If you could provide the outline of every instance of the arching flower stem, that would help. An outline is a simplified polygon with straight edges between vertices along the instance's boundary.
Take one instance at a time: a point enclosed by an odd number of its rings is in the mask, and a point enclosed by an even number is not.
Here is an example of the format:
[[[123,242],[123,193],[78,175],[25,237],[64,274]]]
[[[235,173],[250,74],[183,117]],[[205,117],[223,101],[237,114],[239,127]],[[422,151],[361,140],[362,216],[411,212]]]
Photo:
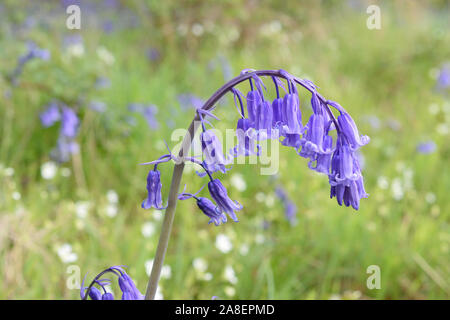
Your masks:
[[[291,90],[291,86],[290,82],[294,82],[300,85],[312,93],[316,93],[319,100],[322,101],[335,126],[337,131],[339,132],[338,122],[330,109],[326,99],[316,92],[315,87],[312,83],[289,75],[285,70],[263,70],[251,71],[249,70],[230,80],[215,92],[203,105],[196,114],[188,129],[188,131],[183,140],[179,155],[179,159],[183,159],[183,155],[187,154],[195,134],[198,128],[198,121],[201,120],[200,115],[201,111],[208,111],[214,108],[217,101],[234,87],[240,83],[249,80],[252,91],[253,89],[252,77],[256,76],[263,76],[283,78],[288,81],[289,90]],[[168,205],[166,209],[153,265],[149,279],[145,299],[148,300],[153,300],[155,296],[170,236],[176,207],[181,180],[184,168],[184,160],[177,162],[174,168],[168,199]],[[294,86],[293,93],[297,92]]]

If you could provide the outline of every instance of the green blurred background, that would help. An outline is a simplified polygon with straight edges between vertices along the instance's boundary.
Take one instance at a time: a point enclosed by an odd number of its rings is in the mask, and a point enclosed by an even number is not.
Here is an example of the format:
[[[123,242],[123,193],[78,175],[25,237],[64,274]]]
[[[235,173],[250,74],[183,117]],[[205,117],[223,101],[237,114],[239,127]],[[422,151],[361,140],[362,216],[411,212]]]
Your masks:
[[[69,288],[74,269],[89,279],[108,266],[124,264],[143,293],[157,243],[163,212],[141,209],[140,203],[146,196],[146,176],[149,168],[137,164],[157,158],[165,152],[163,139],[169,140],[174,128],[186,128],[194,114],[193,102],[206,99],[229,78],[238,75],[242,69],[285,69],[297,76],[313,80],[325,97],[339,102],[353,115],[361,133],[371,136],[371,142],[361,149],[368,199],[363,199],[358,213],[329,199],[328,179],[309,170],[306,161],[290,149],[280,147],[280,169],[277,177],[259,175],[259,165],[235,165],[227,175],[219,175],[233,198],[245,205],[238,215],[240,222],[213,227],[191,201],[179,202],[158,296],[165,299],[276,299],[448,299],[450,295],[449,171],[450,81],[449,5],[447,1],[149,1],[3,1],[0,8],[0,299],[77,299],[79,291]],[[59,124],[43,129],[38,116],[55,99],[75,109],[81,122],[76,140],[81,150],[63,164],[50,157],[58,139]],[[10,78],[30,40],[51,54],[50,60],[34,59],[28,61],[15,84]],[[237,117],[232,97],[227,97],[216,112],[222,120],[218,128],[232,128]],[[81,6],[81,30],[67,30],[65,9],[71,2]],[[286,219],[283,204],[274,190],[281,185],[297,209],[295,224]],[[368,30],[366,8],[373,3],[381,9],[381,30]],[[128,108],[133,102],[151,106],[159,127],[149,126],[143,115]],[[377,264],[381,271],[381,288],[371,290],[366,286],[368,266]],[[183,181],[192,192],[205,182],[188,166]],[[173,164],[160,165],[165,200],[167,196]],[[300,91],[304,110],[309,107],[309,93]],[[422,143],[433,146],[424,152]]]

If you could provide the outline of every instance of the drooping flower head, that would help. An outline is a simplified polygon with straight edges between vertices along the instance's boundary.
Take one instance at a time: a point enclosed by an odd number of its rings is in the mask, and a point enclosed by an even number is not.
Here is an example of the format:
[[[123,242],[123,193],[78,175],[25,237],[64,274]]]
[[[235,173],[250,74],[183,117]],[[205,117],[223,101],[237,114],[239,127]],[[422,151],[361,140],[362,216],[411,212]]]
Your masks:
[[[111,284],[111,281],[108,279],[101,279],[102,276],[108,273],[112,274],[118,278],[119,287],[122,292],[122,300],[143,300],[144,296],[140,292],[131,278],[125,271],[121,266],[114,266],[104,270],[97,275],[87,288],[84,284],[86,276],[83,280],[80,291],[80,296],[82,300],[86,300],[88,296],[93,300],[114,300],[114,295],[106,290],[105,286]],[[96,286],[100,287],[103,291],[103,293],[99,290]]]
[[[243,156],[256,155],[260,155],[260,146],[256,145],[257,150],[255,152],[255,143],[253,139],[250,139],[249,134],[251,128],[252,130],[252,121],[245,117],[244,107],[241,96],[242,94],[237,89],[233,88],[232,91],[234,95],[235,104],[239,113],[241,117],[238,119],[237,123],[236,134],[238,142],[234,148],[230,150],[230,154],[234,157]],[[237,101],[240,101],[238,106]]]
[[[208,182],[208,188],[211,196],[215,201],[220,211],[227,213],[236,223],[238,220],[235,211],[238,211],[242,209],[242,205],[241,205],[236,201],[230,199],[226,189],[218,179],[214,179]]]
[[[141,207],[145,209],[149,209],[153,207],[159,210],[164,209],[162,202],[161,190],[162,186],[160,176],[160,170],[154,169],[149,171],[147,178],[147,189],[148,195],[146,199],[142,202]]]
[[[336,197],[338,204],[342,205],[343,202],[347,207],[351,205],[355,210],[359,210],[359,203],[361,198],[365,198],[368,196],[365,190],[359,163],[358,158],[347,142],[345,136],[341,135],[338,135],[337,144],[331,162],[331,172],[329,176],[329,182],[331,186],[330,196],[331,198]]]
[[[191,198],[195,199],[198,207],[206,216],[210,218],[208,224],[214,223],[217,226],[228,221],[225,213],[221,212],[217,205],[213,203],[210,199],[203,197],[197,197],[197,195],[203,188],[194,194],[188,193],[184,191],[178,196],[178,199],[185,200]]]
[[[229,164],[230,160],[223,154],[223,150],[221,142],[212,129],[206,129],[205,124],[210,122],[204,119],[204,114],[218,120],[218,118],[211,113],[207,111],[203,110],[197,110],[198,114],[200,118],[202,127],[202,131],[200,135],[200,140],[204,159],[203,161],[204,165],[210,173],[220,171],[224,173],[228,170],[224,167]]]

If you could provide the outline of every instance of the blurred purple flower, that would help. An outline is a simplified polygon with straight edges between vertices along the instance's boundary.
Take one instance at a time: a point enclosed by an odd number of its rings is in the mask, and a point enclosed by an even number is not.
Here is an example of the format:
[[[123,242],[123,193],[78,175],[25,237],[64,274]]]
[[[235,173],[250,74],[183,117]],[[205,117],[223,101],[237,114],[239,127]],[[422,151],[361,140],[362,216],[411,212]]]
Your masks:
[[[152,129],[154,130],[158,128],[159,124],[155,116],[158,112],[158,108],[154,105],[145,105],[138,103],[130,103],[128,106],[128,110],[132,112],[136,112],[142,114],[147,122],[148,126]]]
[[[96,79],[95,86],[98,90],[99,89],[109,88],[111,86],[111,82],[108,78],[104,77],[99,77]]]
[[[437,87],[440,89],[445,89],[450,88],[450,63],[447,63],[443,65],[439,72],[439,74],[437,78]]]
[[[107,107],[105,103],[100,101],[90,101],[90,104],[89,102],[88,107],[92,110],[97,112],[102,113],[106,111]]]
[[[437,147],[434,141],[426,141],[428,142],[419,143],[416,148],[417,152],[424,154],[429,154],[435,152]]]
[[[79,120],[76,114],[71,108],[67,107],[63,107],[62,112],[62,120],[61,133],[66,137],[70,138],[74,138],[77,134],[79,122]]]
[[[285,216],[286,218],[290,223],[292,225],[296,223],[296,219],[297,207],[294,202],[291,201],[283,187],[280,185],[278,185],[275,190],[275,193],[281,201],[283,205],[285,212]]]
[[[53,149],[50,154],[51,158],[60,163],[66,162],[70,160],[70,156],[79,152],[79,147],[78,143],[67,137],[61,134],[58,138],[56,148]]]
[[[46,61],[50,59],[50,53],[48,50],[39,48],[34,42],[30,41],[27,44],[27,52],[23,55],[19,57],[17,66],[12,73],[11,78],[12,84],[16,85],[18,81],[18,77],[22,74],[24,66],[26,65],[26,63],[35,58],[40,59]]]
[[[146,53],[146,55],[149,60],[154,62],[159,60],[161,58],[161,54],[159,50],[155,48],[149,48]]]
[[[47,109],[43,111],[40,115],[40,119],[42,124],[45,128],[52,126],[55,122],[59,121],[61,118],[60,112],[57,103],[53,101],[48,105]]]

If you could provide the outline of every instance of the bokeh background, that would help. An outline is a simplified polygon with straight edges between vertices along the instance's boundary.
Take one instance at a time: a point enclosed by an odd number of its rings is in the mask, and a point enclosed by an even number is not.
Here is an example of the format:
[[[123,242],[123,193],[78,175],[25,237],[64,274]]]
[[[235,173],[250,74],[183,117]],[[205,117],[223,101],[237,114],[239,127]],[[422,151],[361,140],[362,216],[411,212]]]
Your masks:
[[[227,80],[239,74],[242,69],[285,69],[297,76],[313,80],[325,97],[339,102],[353,115],[361,133],[371,136],[371,142],[361,149],[368,199],[362,200],[360,211],[338,206],[329,196],[328,179],[309,170],[306,161],[290,149],[280,147],[280,170],[276,176],[260,176],[260,165],[235,165],[227,175],[219,175],[232,197],[244,204],[239,223],[228,223],[215,228],[191,201],[179,202],[157,297],[167,299],[282,299],[448,299],[450,295],[449,171],[450,79],[449,1],[191,1],[21,1],[3,0],[0,9],[0,299],[78,299],[79,291],[66,286],[77,267],[88,280],[109,265],[125,265],[141,291],[145,290],[164,212],[141,209],[140,204],[146,196],[146,176],[149,168],[138,163],[153,160],[165,152],[164,139],[169,141],[174,128],[187,128],[196,108]],[[68,150],[60,144],[60,123],[44,128],[39,115],[53,103],[70,106],[80,118],[79,129]],[[237,117],[232,97],[222,100],[216,114],[223,119],[216,127],[232,128]],[[72,3],[81,7],[81,30],[67,30],[65,8]],[[381,30],[368,30],[366,8],[373,3],[381,8]],[[381,268],[381,289],[368,290],[366,268],[372,264]],[[188,165],[182,183],[195,192],[204,182]],[[167,195],[173,164],[161,165],[164,199]],[[310,94],[303,92],[302,109],[308,110]]]

